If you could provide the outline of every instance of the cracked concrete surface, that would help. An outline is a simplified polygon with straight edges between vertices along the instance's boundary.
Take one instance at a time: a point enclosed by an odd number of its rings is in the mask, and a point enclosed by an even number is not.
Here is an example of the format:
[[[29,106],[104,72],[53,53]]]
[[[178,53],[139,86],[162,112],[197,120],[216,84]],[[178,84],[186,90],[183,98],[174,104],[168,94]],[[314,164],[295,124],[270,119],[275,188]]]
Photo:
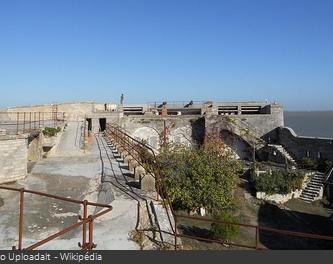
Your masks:
[[[97,249],[140,249],[140,246],[129,238],[129,233],[137,226],[137,208],[140,197],[139,190],[130,185],[129,181],[133,180],[126,169],[112,154],[105,141],[101,136],[97,135],[85,153],[79,148],[78,139],[80,135],[80,122],[70,122],[63,134],[55,155],[37,162],[25,179],[7,185],[40,191],[80,200],[86,199],[94,202],[107,203],[113,205],[113,210],[95,221],[94,228],[94,241],[97,245]],[[81,211],[80,205],[29,194],[25,194],[24,233],[23,247],[26,247],[76,222]],[[10,249],[13,245],[17,245],[18,231],[18,192],[0,190],[0,195],[5,204],[0,207],[0,249]],[[77,244],[82,238],[82,230],[79,228],[43,245],[38,249],[79,249]],[[93,213],[96,209],[91,207],[89,212]]]

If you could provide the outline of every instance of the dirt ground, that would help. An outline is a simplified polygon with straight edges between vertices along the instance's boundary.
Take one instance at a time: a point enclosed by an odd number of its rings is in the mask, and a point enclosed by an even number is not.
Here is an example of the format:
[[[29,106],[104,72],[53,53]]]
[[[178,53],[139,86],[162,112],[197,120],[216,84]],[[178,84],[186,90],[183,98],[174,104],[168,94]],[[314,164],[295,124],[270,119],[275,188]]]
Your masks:
[[[283,206],[280,206],[262,201],[255,198],[250,194],[251,190],[246,181],[240,179],[238,186],[235,192],[235,215],[238,223],[256,225],[278,229],[331,236],[333,236],[333,223],[330,219],[333,214],[333,210],[325,205],[322,201],[318,201],[311,204],[307,204],[299,199],[295,199],[291,200]],[[259,235],[260,247],[267,249],[333,249],[333,243],[329,241],[288,236],[260,230]],[[178,227],[181,233],[191,235],[210,238],[210,223],[187,219],[181,219]],[[181,238],[185,249],[214,250],[247,249],[239,247],[223,245],[222,243],[214,243],[185,238]],[[250,246],[255,246],[255,231],[253,228],[241,227],[237,236],[229,242]]]

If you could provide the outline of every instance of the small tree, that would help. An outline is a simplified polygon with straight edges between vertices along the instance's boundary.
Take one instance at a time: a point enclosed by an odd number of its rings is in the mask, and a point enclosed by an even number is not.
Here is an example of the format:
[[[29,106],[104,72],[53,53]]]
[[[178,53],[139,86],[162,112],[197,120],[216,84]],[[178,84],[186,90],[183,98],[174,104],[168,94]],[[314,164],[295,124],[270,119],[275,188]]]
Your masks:
[[[197,209],[201,207],[206,208],[209,213],[216,216],[223,210],[228,210],[232,207],[233,201],[233,192],[236,185],[236,180],[240,166],[237,160],[233,159],[232,154],[226,147],[221,139],[215,138],[209,138],[202,147],[194,148],[190,149],[179,145],[167,145],[158,156],[158,162],[161,169],[162,181],[164,188],[168,195],[172,203],[184,209]]]

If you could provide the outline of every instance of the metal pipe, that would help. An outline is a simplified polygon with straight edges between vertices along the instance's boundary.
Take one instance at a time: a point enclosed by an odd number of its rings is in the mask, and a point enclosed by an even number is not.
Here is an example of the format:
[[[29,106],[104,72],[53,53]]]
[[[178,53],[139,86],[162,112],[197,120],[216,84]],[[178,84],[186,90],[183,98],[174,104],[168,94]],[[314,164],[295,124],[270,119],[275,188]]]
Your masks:
[[[85,247],[86,243],[86,223],[84,223],[83,226],[82,231],[83,229],[82,242],[82,246]],[[87,218],[87,202],[89,201],[85,200],[83,202],[83,220],[86,220]]]
[[[23,217],[24,211],[24,188],[21,188],[20,191],[20,197],[19,214],[19,236],[18,249],[21,250],[22,250],[23,231],[23,227],[24,215]]]
[[[16,134],[18,134],[19,128],[19,112],[17,112],[17,123]]]
[[[89,240],[88,249],[90,250],[96,247],[96,246],[93,242],[93,220],[94,220],[92,216],[87,217],[89,218]]]
[[[46,197],[53,198],[59,200],[70,202],[78,204],[82,204],[85,202],[83,201],[82,201],[70,198],[64,197],[59,196],[41,192],[31,190],[27,189],[24,189],[24,192],[38,195]],[[98,203],[91,202],[87,202],[87,205],[110,208],[112,209],[112,206],[110,205]],[[4,186],[0,186],[0,189],[15,191],[19,191],[18,192],[22,189],[17,188]]]

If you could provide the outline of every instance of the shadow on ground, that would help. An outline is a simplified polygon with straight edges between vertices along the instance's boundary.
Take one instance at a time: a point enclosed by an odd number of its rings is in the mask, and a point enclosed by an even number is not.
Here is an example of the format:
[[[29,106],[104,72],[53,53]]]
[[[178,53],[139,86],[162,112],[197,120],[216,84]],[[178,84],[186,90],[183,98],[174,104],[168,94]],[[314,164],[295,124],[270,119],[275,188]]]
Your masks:
[[[333,224],[328,217],[289,210],[282,209],[275,205],[267,203],[260,206],[258,214],[258,222],[259,226],[274,228],[298,232],[315,234],[329,236],[333,236]],[[333,241],[329,241],[299,237],[294,237],[275,233],[268,231],[260,231],[259,239],[261,244],[268,249],[333,249]]]

